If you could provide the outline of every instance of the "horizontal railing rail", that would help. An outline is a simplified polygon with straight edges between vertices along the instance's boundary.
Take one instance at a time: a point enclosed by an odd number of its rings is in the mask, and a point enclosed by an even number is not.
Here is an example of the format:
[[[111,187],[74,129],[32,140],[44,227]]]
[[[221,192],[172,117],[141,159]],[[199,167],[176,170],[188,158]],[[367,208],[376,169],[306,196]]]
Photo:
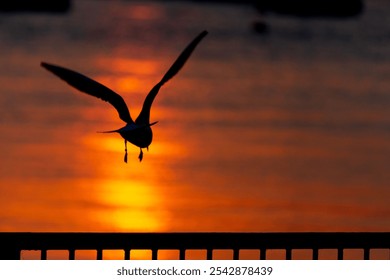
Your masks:
[[[287,260],[292,259],[292,250],[299,249],[307,249],[312,250],[312,259],[317,260],[320,249],[337,249],[337,259],[344,259],[343,253],[345,249],[363,249],[363,259],[370,259],[370,249],[383,249],[390,250],[390,232],[305,232],[283,233],[165,233],[56,233],[2,232],[0,236],[0,259],[20,259],[22,250],[40,250],[40,259],[47,259],[47,250],[68,250],[70,260],[75,259],[75,250],[96,250],[98,259],[103,259],[103,250],[124,250],[124,259],[130,259],[130,251],[135,249],[152,250],[152,260],[158,259],[158,250],[179,250],[179,259],[186,259],[186,251],[199,249],[206,250],[206,259],[213,259],[213,250],[228,249],[233,251],[233,260],[239,259],[240,250],[251,249],[259,250],[259,259],[267,259],[267,251],[273,249],[283,249]]]

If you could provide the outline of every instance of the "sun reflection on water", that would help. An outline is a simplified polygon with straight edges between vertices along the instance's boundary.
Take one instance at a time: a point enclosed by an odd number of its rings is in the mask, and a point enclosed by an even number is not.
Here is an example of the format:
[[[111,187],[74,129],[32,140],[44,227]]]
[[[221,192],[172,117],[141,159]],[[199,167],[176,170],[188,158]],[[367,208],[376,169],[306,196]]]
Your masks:
[[[140,149],[128,143],[129,162],[127,164],[123,162],[124,149],[124,143],[122,138],[117,134],[110,134],[98,135],[91,133],[84,136],[83,143],[85,156],[92,164],[89,168],[93,168],[96,175],[94,190],[94,198],[101,206],[94,214],[94,219],[105,227],[115,231],[132,231],[151,232],[166,231],[168,227],[170,212],[166,207],[167,202],[166,199],[164,189],[159,182],[159,178],[162,174],[169,177],[169,172],[164,171],[164,167],[154,164],[158,159],[169,153],[173,155],[177,155],[181,153],[180,147],[175,146],[166,141],[157,141],[153,143],[149,153],[145,151],[146,152],[144,160],[140,163],[137,157]]]
[[[112,225],[112,227],[119,231],[160,231],[164,230],[167,218],[167,214],[163,207],[163,202],[155,187],[146,184],[140,181],[118,180],[108,180],[101,183],[97,196],[97,199],[107,207],[97,213],[99,220],[103,223]]]
[[[154,75],[158,75],[159,67],[158,61],[156,61],[145,59],[132,59],[117,57],[113,58],[111,57],[109,61],[108,58],[98,58],[96,64],[104,70],[108,64],[115,75],[103,75],[97,78],[99,80],[104,84],[113,89],[125,97],[126,93],[141,93],[146,96],[148,90],[152,88],[153,84],[145,81],[145,78]],[[127,105],[133,105],[132,103]]]

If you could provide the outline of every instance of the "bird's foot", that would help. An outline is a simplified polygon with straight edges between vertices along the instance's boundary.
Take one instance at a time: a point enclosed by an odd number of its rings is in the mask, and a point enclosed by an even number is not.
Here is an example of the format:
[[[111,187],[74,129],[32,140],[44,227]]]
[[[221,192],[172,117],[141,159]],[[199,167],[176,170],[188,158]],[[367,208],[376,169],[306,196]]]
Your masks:
[[[127,154],[128,156],[127,149],[127,142],[125,139],[125,149],[124,162],[127,163]]]
[[[124,157],[124,162],[127,163],[127,155],[128,155],[126,151]]]
[[[139,157],[140,163],[142,161],[143,157],[143,153],[142,149],[140,149],[140,153],[138,159]]]

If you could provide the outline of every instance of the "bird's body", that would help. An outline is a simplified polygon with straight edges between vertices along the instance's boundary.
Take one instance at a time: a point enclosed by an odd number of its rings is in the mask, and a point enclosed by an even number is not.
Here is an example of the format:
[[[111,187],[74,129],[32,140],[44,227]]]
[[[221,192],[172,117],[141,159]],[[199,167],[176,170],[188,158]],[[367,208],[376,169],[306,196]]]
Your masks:
[[[149,146],[152,142],[153,135],[152,130],[150,126],[146,126],[133,128],[131,127],[135,125],[126,125],[125,127],[119,130],[119,133],[123,138],[131,143],[136,146],[142,148],[148,148]]]
[[[151,126],[158,122],[150,123],[150,112],[153,101],[162,86],[175,75],[179,72],[197,45],[209,32],[203,31],[186,47],[160,81],[154,86],[146,97],[141,112],[134,122],[131,117],[129,110],[125,102],[121,96],[105,86],[75,71],[62,67],[42,62],[41,66],[45,68],[62,79],[75,88],[83,92],[101,99],[113,105],[118,112],[119,116],[126,124],[122,128],[110,131],[106,131],[103,133],[119,133],[125,140],[125,162],[127,162],[127,141],[140,148],[139,160],[142,161],[143,155],[142,148],[148,148],[152,141],[153,135]]]

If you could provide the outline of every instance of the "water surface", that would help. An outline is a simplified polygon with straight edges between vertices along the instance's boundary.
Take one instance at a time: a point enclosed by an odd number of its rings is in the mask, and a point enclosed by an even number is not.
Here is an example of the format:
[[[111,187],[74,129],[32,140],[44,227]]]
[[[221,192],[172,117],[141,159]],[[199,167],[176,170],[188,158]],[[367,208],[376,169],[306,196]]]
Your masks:
[[[0,145],[2,159],[0,166],[0,231],[327,231],[390,231],[390,225],[390,143],[390,63],[388,2],[370,0],[362,17],[344,20],[302,19],[274,16],[269,17],[271,32],[265,36],[253,33],[249,25],[258,16],[250,6],[208,5],[181,3],[114,1],[75,1],[72,12],[65,15],[33,14],[2,14],[0,20],[0,126],[2,133]],[[78,92],[39,66],[41,61],[52,62],[81,72],[103,83],[123,96],[135,119],[147,93],[162,76],[189,41],[205,28],[211,32],[198,47],[181,72],[161,90],[153,105],[151,120],[160,122],[154,126],[154,140],[142,163],[138,162],[138,148],[129,145],[129,164],[123,163],[124,145],[119,135],[96,134],[96,131],[115,129],[123,125],[116,112],[109,104]]]

